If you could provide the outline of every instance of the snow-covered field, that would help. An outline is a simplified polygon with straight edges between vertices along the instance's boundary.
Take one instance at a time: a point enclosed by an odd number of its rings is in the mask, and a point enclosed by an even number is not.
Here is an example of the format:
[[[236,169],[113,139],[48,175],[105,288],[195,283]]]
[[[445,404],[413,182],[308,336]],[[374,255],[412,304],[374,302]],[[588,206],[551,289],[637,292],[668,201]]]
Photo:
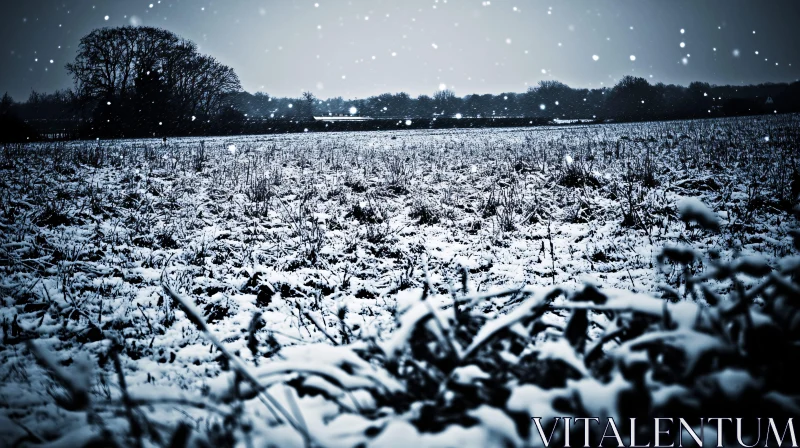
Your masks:
[[[419,405],[395,408],[380,400],[409,387],[400,374],[391,376],[372,357],[355,353],[381,351],[384,362],[402,349],[423,313],[452,314],[453,304],[466,297],[476,303],[467,311],[494,322],[519,311],[519,303],[559,285],[569,294],[591,284],[629,306],[653,309],[646,296],[683,306],[704,307],[709,293],[726,294],[734,285],[721,281],[704,282],[705,294],[686,287],[686,278],[709,271],[714,253],[722,260],[757,254],[771,265],[793,252],[791,199],[800,189],[796,160],[800,116],[518,129],[344,133],[122,141],[76,142],[5,147],[0,158],[0,318],[4,328],[0,350],[0,445],[21,438],[51,440],[68,434],[64,447],[95,436],[167,444],[180,421],[188,423],[193,436],[225,447],[232,437],[240,444],[302,445],[353,446],[365,440],[373,444],[489,446],[505,441],[518,445],[527,439],[501,409],[528,413],[530,403],[547,402],[554,392],[523,385],[503,404],[459,405],[482,426],[452,420],[421,430]],[[565,357],[571,344],[544,341],[544,334],[564,331],[569,311],[549,309],[537,320],[549,327],[525,349]],[[696,198],[711,210],[721,229],[713,233],[679,218],[679,204],[695,204],[685,198]],[[663,246],[691,246],[705,257],[683,270],[675,264],[658,265]],[[464,364],[450,372],[456,383],[479,382],[488,367]],[[592,314],[586,327],[591,342],[614,323],[603,313]],[[597,380],[573,387],[595,390],[597,405],[619,385]],[[230,353],[223,354],[197,326],[199,319]],[[187,315],[181,301],[193,304],[202,319]],[[263,393],[257,394],[245,370],[259,379]],[[25,341],[33,341],[41,354],[35,359]],[[454,352],[469,356],[468,340]],[[83,391],[89,406],[75,404]],[[324,394],[304,396],[308,387]],[[530,411],[550,415],[546,406]],[[451,328],[443,316],[440,331]]]

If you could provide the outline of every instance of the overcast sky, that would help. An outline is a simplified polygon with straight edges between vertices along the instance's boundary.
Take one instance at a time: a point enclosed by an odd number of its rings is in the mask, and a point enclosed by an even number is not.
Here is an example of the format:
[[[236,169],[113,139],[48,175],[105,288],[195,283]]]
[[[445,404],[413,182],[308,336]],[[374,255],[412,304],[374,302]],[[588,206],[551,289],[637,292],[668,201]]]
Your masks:
[[[610,86],[623,75],[632,74],[656,82],[684,84],[697,80],[720,84],[736,84],[796,81],[800,76],[800,0],[765,1],[731,0],[550,0],[546,1],[464,0],[215,0],[104,0],[29,0],[4,2],[0,16],[0,91],[8,91],[17,101],[26,99],[31,90],[51,91],[73,85],[63,66],[74,58],[79,39],[94,28],[137,24],[163,27],[196,42],[202,51],[235,68],[245,90],[294,97],[309,89],[319,97],[362,98],[380,93],[405,91],[413,95],[431,94],[444,84],[461,96],[472,93],[522,92],[542,79],[555,79],[576,87]]]

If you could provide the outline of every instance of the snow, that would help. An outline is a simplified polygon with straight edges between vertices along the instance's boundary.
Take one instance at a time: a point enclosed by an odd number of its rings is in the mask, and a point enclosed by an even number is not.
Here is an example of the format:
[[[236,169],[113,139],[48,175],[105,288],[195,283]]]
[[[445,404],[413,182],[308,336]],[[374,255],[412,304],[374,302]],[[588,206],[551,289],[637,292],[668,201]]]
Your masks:
[[[75,175],[41,175],[42,191],[74,193],[61,209],[74,221],[56,226],[29,224],[30,234],[0,240],[3,250],[32,264],[0,279],[0,292],[35,284],[29,303],[4,293],[0,317],[38,335],[37,345],[60,374],[45,374],[28,353],[4,338],[0,344],[0,396],[8,406],[0,411],[0,420],[13,414],[24,425],[41,430],[49,418],[54,434],[67,434],[64,445],[78,445],[94,435],[89,430],[69,431],[86,421],[55,408],[46,392],[60,375],[76,391],[87,390],[81,354],[94,361],[108,349],[109,341],[73,342],[93,322],[122,328],[106,332],[119,336],[127,349],[121,356],[130,394],[143,400],[215,398],[216,406],[232,395],[235,375],[220,368],[219,353],[190,320],[203,316],[211,333],[288,409],[295,401],[312,433],[332,446],[355,446],[369,427],[383,428],[367,445],[471,446],[522,445],[504,411],[485,406],[470,411],[482,424],[467,428],[454,423],[438,434],[422,433],[411,424],[415,408],[400,416],[374,407],[405,386],[382,367],[355,354],[361,350],[403,360],[405,344],[422,324],[443,336],[453,327],[454,301],[449,288],[460,288],[459,267],[468,268],[468,300],[456,305],[493,318],[470,340],[453,344],[460,359],[467,359],[504,332],[523,333],[525,320],[536,315],[556,333],[567,324],[563,312],[583,308],[648,315],[658,322],[668,315],[675,328],[643,335],[613,349],[621,364],[638,358],[648,344],[657,343],[688,352],[687,371],[706,353],[727,349],[694,327],[708,307],[686,299],[671,303],[657,297],[659,284],[674,285],[675,278],[653,268],[659,248],[690,241],[700,255],[715,247],[724,261],[741,252],[738,267],[757,276],[800,266],[800,256],[775,262],[774,254],[791,249],[790,222],[777,223],[769,212],[755,218],[734,248],[725,228],[748,198],[740,165],[734,163],[716,171],[704,162],[679,170],[680,145],[700,147],[699,139],[731,133],[757,151],[766,151],[779,139],[765,140],[766,129],[780,130],[786,118],[769,116],[776,123],[734,119],[660,123],[662,133],[678,137],[650,142],[652,123],[553,126],[530,129],[395,130],[383,132],[175,138],[166,146],[159,140],[68,142],[60,149],[71,155],[96,148],[107,156],[100,167],[77,165]],[[586,378],[549,391],[529,384],[512,387],[505,408],[545,418],[559,415],[552,407],[553,398],[582,395],[591,411],[604,415],[626,386],[615,373],[606,384]],[[648,148],[654,156],[658,185],[647,189],[637,183],[637,204],[646,221],[636,228],[621,226],[624,199],[609,194],[610,186]],[[293,429],[275,425],[263,404],[248,402],[243,411],[255,421],[254,439],[289,446],[305,445]],[[526,349],[546,359],[558,359],[586,374],[581,355],[563,339],[534,341]],[[23,187],[21,176],[0,167],[13,206],[32,215],[42,194]],[[519,199],[522,210],[514,215],[515,230],[502,230],[497,215],[482,215],[491,195]],[[466,362],[454,371],[451,379],[465,387],[486,381],[489,368]],[[727,371],[715,378],[726,394],[736,397],[752,385],[740,371]],[[72,289],[86,315],[62,318],[73,297],[63,295],[59,272],[73,268]],[[609,297],[603,305],[570,300],[588,278]],[[601,185],[563,186],[558,179],[565,169],[586,169]],[[192,301],[182,308],[162,296],[162,277]],[[282,383],[300,378],[307,387],[327,392],[332,398],[302,396]],[[167,404],[147,414],[168,425],[186,418]],[[261,351],[254,357],[248,347],[248,328],[255,311],[264,323],[255,333]],[[54,263],[33,253],[35,247],[50,247],[75,256]],[[269,207],[253,198],[256,179],[269,186]],[[630,160],[604,156],[623,136]],[[193,168],[192,157],[202,141],[208,157],[199,173]],[[441,220],[420,224],[419,204],[426,204]],[[710,290],[730,288],[713,281],[712,262],[702,259]],[[720,226],[722,234],[690,227],[677,218]],[[94,185],[104,207],[93,212],[86,185]],[[375,421],[341,409],[356,406],[375,411]],[[37,157],[53,157],[47,145],[31,145],[27,150]],[[664,401],[682,391],[664,386],[653,398]],[[128,427],[109,412],[103,414],[115,430]],[[283,346],[279,352],[266,357],[270,337]],[[727,197],[708,187],[712,182],[731,188]],[[766,315],[752,313],[753,326],[767,325]],[[592,325],[612,325],[600,313],[591,317]],[[47,312],[25,311],[26,304],[51,306]],[[347,347],[342,333],[365,338]],[[113,378],[113,369],[92,364],[98,373]],[[191,419],[207,418],[207,411],[190,410]],[[547,298],[554,287],[565,292],[554,301]],[[541,219],[524,220],[531,210],[543,215]],[[424,301],[422,291],[426,280],[432,287]],[[102,398],[98,387],[91,387],[92,398]],[[741,279],[749,289],[758,279]],[[162,241],[163,235],[172,235],[174,245]],[[405,175],[392,171],[399,161]],[[119,396],[115,381],[110,393]]]

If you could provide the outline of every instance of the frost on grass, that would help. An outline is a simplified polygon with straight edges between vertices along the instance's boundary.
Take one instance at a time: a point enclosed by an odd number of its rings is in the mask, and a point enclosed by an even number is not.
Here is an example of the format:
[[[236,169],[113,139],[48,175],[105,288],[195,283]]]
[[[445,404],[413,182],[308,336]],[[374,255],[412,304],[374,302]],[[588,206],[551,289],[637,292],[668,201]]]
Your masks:
[[[0,350],[1,444],[189,446],[386,446],[413,443],[422,446],[528,446],[537,444],[540,434],[529,417],[606,415],[621,418],[672,415],[769,415],[776,419],[796,415],[799,405],[790,366],[797,365],[799,242],[793,210],[798,159],[775,151],[797,151],[797,116],[529,129],[434,131],[192,139],[5,146],[0,155],[0,321],[4,322]]]

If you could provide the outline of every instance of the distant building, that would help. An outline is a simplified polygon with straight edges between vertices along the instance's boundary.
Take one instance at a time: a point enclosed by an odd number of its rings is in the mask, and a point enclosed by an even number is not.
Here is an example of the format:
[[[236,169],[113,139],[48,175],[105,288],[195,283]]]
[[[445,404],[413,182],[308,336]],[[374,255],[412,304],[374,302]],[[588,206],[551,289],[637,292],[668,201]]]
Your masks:
[[[317,121],[364,121],[371,120],[371,117],[353,116],[324,116],[316,117],[313,118]]]

